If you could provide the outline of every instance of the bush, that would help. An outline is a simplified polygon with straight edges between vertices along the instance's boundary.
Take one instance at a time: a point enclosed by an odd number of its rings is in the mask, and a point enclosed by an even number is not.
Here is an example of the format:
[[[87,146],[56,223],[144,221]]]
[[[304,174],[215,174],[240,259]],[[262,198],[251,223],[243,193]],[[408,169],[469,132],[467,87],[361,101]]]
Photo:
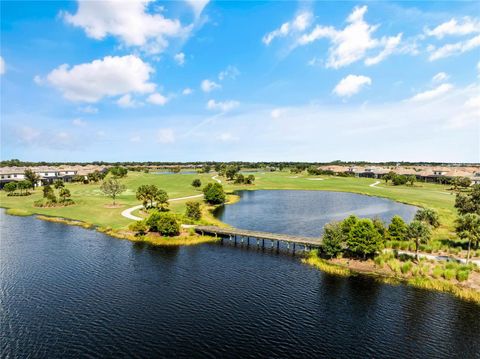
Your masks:
[[[400,216],[397,215],[392,218],[391,222],[388,227],[387,233],[390,240],[398,240],[403,241],[407,239],[408,227],[404,221]]]
[[[363,256],[364,260],[368,256],[373,255],[380,250],[382,243],[382,238],[376,229],[373,223],[370,219],[359,219],[351,228],[347,241],[347,245],[349,250],[353,253],[359,256]]]
[[[441,266],[437,265],[438,266],[435,266],[432,272],[432,276],[435,278],[439,278],[443,276],[444,272],[443,268]]]
[[[469,271],[467,270],[461,270],[457,272],[456,279],[461,282],[464,281],[468,280],[469,275]]]
[[[334,223],[328,223],[324,228],[324,233],[322,239],[322,250],[329,258],[336,257],[342,252],[344,244],[346,238],[344,234],[340,223]]]
[[[146,220],[140,220],[142,221],[137,221],[130,224],[129,227],[130,230],[137,233],[134,235],[138,236],[145,235],[148,230],[148,227],[146,223]]]
[[[452,269],[445,269],[445,271],[443,273],[443,277],[447,280],[451,280],[456,277],[456,270]]]
[[[402,274],[406,274],[411,270],[412,266],[413,265],[411,261],[406,261],[408,262],[403,263],[400,268],[402,273]]]
[[[157,232],[163,235],[168,236],[177,236],[180,232],[180,226],[173,214],[163,212],[153,211],[150,215],[145,222],[151,232]]]
[[[192,186],[196,188],[197,188],[201,187],[201,183],[202,184],[200,179],[194,179],[192,182]]]
[[[200,203],[198,202],[197,202],[190,201],[186,203],[186,209],[185,216],[193,220],[199,220],[201,217]]]

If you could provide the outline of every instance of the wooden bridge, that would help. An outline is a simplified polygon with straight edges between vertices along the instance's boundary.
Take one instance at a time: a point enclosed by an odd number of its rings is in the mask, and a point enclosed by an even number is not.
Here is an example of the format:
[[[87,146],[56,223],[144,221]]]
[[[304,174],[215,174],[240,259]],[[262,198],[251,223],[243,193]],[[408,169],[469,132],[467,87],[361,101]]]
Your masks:
[[[284,242],[289,250],[291,244],[294,252],[297,244],[304,246],[304,250],[306,251],[312,248],[318,248],[322,243],[321,238],[306,237],[283,234],[256,231],[239,229],[227,227],[226,228],[214,226],[196,226],[195,231],[203,235],[205,234],[212,235],[216,237],[220,236],[222,239],[226,237],[237,242],[237,237],[240,237],[242,244],[245,238],[248,246],[250,243],[250,239],[257,239],[257,246],[260,246],[260,240],[263,249],[265,246],[265,240],[270,241],[272,248],[276,242],[277,249],[279,249],[280,242]]]

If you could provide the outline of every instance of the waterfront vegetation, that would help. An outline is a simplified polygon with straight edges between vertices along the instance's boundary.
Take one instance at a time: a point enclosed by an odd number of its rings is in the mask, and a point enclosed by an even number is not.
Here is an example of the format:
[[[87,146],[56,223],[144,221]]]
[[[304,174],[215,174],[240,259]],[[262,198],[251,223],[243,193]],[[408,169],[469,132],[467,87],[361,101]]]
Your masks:
[[[386,277],[393,277],[414,285],[449,291],[457,295],[480,299],[469,292],[478,294],[479,272],[471,265],[462,267],[399,255],[400,250],[450,255],[465,258],[470,247],[472,257],[479,257],[476,217],[471,221],[460,221],[455,206],[456,191],[447,185],[420,183],[395,184],[393,180],[372,186],[377,181],[373,179],[314,174],[300,171],[293,176],[291,171],[258,172],[248,180],[239,176],[239,169],[227,169],[214,179],[210,173],[186,174],[178,173],[166,175],[142,172],[128,172],[118,169],[105,177],[93,178],[86,183],[80,182],[53,185],[58,194],[49,186],[34,189],[29,197],[12,197],[5,191],[0,191],[1,206],[8,208],[8,214],[22,215],[37,214],[42,219],[90,228],[94,227],[103,232],[116,237],[158,245],[183,245],[209,242],[216,238],[199,236],[190,228],[181,228],[181,224],[203,224],[226,225],[214,218],[212,211],[221,203],[233,203],[239,198],[233,194],[235,190],[277,189],[322,190],[356,193],[383,197],[424,208],[411,224],[407,224],[399,217],[394,217],[388,225],[377,219],[358,219],[351,216],[341,223],[332,223],[325,227],[325,243],[321,251],[313,251],[304,261],[326,272],[342,275],[349,275],[356,272],[374,273]],[[124,209],[137,205],[139,201],[145,206],[134,214],[146,219],[134,223],[120,214]],[[457,207],[464,217],[472,206],[471,195],[457,196]],[[202,193],[205,199],[199,198],[169,202],[168,199],[198,195]],[[54,203],[53,195],[59,205],[39,205],[47,202]],[[62,200],[71,201],[70,205],[60,205]],[[116,201],[113,207],[108,196]]]

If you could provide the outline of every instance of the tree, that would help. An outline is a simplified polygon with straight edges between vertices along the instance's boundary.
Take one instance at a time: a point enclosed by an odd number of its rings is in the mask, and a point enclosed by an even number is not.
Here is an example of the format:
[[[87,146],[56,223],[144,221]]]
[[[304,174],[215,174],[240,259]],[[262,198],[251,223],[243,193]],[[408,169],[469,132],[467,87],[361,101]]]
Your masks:
[[[155,195],[158,190],[158,188],[154,185],[142,185],[137,188],[136,195],[137,200],[143,201],[142,202],[144,207],[147,208],[148,203],[150,203],[150,207],[153,207],[153,203],[155,199]]]
[[[349,237],[348,236],[353,226],[357,223],[359,219],[354,215],[350,215],[350,216],[343,220],[340,224],[342,231],[345,237]]]
[[[40,180],[40,176],[38,175],[30,169],[26,169],[24,172],[24,176],[26,180],[27,180],[31,183],[31,187],[34,191],[35,188],[35,186]]]
[[[429,225],[424,222],[417,220],[413,220],[408,227],[408,239],[415,241],[415,257],[418,262],[418,255],[420,243],[427,243],[430,238],[431,234]]]
[[[100,172],[97,170],[95,170],[95,171],[88,174],[87,175],[87,179],[92,182],[94,182],[96,183],[104,178],[104,175]]]
[[[331,258],[336,257],[342,252],[346,237],[343,232],[341,224],[342,223],[335,222],[329,223],[324,226],[324,233],[322,239],[322,250],[325,254]]]
[[[205,201],[210,204],[222,204],[226,201],[226,196],[223,187],[220,183],[208,183],[204,188],[203,190]]]
[[[149,217],[145,223],[150,227],[150,231],[157,232],[163,235],[168,236],[175,236],[179,235],[180,231],[180,226],[174,215],[170,213],[161,213],[155,210]]]
[[[112,175],[116,179],[125,177],[126,176],[128,172],[127,168],[120,166],[110,167],[109,171]]]
[[[199,220],[201,217],[201,213],[200,204],[199,202],[189,201],[190,202],[186,202],[186,209],[185,216],[193,220]]]
[[[472,182],[470,178],[468,177],[460,177],[458,183],[459,186],[465,188],[467,188],[471,186]]]
[[[117,196],[126,190],[126,186],[122,184],[115,178],[104,180],[100,188],[101,191],[106,195],[112,198],[113,202],[113,205],[115,205],[115,200]]]
[[[174,166],[176,167],[173,167],[169,170],[173,173],[180,173],[181,169],[181,167],[179,166]]]
[[[376,229],[373,223],[370,219],[359,219],[353,227],[352,227],[347,240],[347,245],[350,251],[355,254],[361,256],[365,259],[368,255],[373,255],[381,249],[382,239],[380,235]]]
[[[389,180],[393,180],[393,179],[396,175],[397,174],[393,171],[391,171],[389,172],[383,176],[383,178],[385,181],[385,183],[388,183]]]
[[[400,240],[402,241],[407,239],[408,227],[402,218],[401,216],[395,215],[391,220],[391,222],[388,227],[387,234],[388,238],[391,240]]]
[[[376,217],[372,219],[372,221],[377,231],[381,236],[383,238],[385,238],[387,231],[385,224],[380,218]]]
[[[59,180],[55,180],[53,183],[55,189],[59,189],[64,187],[65,186],[63,182],[64,181],[57,179]]]
[[[467,195],[461,193],[457,194],[455,202],[455,206],[461,215],[469,213],[476,213],[480,215],[480,184],[472,185],[472,191]]]
[[[235,180],[234,183],[237,184],[241,184],[245,183],[245,178],[243,174],[240,173],[235,176]]]
[[[413,186],[416,180],[416,176],[414,175],[408,175],[407,178],[407,182],[412,186]]]
[[[71,196],[70,190],[66,188],[62,187],[59,192],[59,197],[63,198],[62,199],[62,202],[66,202]]]
[[[398,186],[398,185],[402,185],[406,184],[408,180],[406,175],[398,175],[396,174],[392,179],[392,181],[393,185]]]
[[[193,180],[191,185],[195,188],[197,188],[201,187],[202,184],[200,179],[195,179]]]
[[[209,173],[211,170],[211,166],[207,164],[207,166],[206,164],[203,168],[203,172],[205,173]]]
[[[480,237],[480,215],[473,213],[469,213],[459,216],[456,222],[456,232],[459,237],[468,241],[467,264],[470,259],[470,255],[472,242],[475,243],[475,247],[478,249]]]
[[[48,184],[43,187],[43,197],[52,202],[57,202],[56,195],[55,197],[54,189]]]
[[[255,180],[255,176],[251,174],[249,175],[245,178],[245,184],[254,184]]]
[[[234,165],[229,165],[231,166],[226,167],[225,171],[225,175],[228,181],[229,180],[233,180],[239,171],[240,170],[238,166]]]
[[[155,194],[154,199],[154,200],[156,203],[157,208],[158,208],[162,211],[166,211],[169,204],[169,197],[166,191],[162,190],[163,189],[158,189]]]
[[[439,216],[437,212],[431,209],[426,208],[424,209],[419,209],[416,213],[414,219],[425,223],[435,228],[439,227],[440,223],[439,222]]]
[[[5,184],[3,189],[8,193],[10,194],[14,192],[17,188],[17,184],[14,182],[10,182]]]

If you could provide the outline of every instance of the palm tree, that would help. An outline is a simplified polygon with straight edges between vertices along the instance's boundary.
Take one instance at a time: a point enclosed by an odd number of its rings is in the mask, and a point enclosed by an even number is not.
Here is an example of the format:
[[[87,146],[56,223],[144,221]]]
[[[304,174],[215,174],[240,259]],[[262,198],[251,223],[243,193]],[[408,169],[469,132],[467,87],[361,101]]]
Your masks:
[[[435,228],[436,228],[440,225],[439,221],[439,217],[436,211],[426,208],[425,209],[421,209],[416,212],[414,219],[425,223],[430,225]]]
[[[418,220],[413,220],[408,227],[408,238],[415,241],[415,257],[418,262],[418,255],[420,243],[427,243],[430,238],[431,234],[429,226],[423,222]]]
[[[25,179],[31,183],[31,187],[34,191],[35,187],[36,183],[40,180],[40,176],[38,175],[30,169],[26,169],[24,172],[24,175]]]
[[[476,246],[478,249],[478,244],[480,237],[480,216],[475,213],[467,213],[469,214],[462,215],[458,217],[456,225],[456,230],[457,234],[460,238],[468,240],[467,264],[469,262],[472,242],[476,242]]]

